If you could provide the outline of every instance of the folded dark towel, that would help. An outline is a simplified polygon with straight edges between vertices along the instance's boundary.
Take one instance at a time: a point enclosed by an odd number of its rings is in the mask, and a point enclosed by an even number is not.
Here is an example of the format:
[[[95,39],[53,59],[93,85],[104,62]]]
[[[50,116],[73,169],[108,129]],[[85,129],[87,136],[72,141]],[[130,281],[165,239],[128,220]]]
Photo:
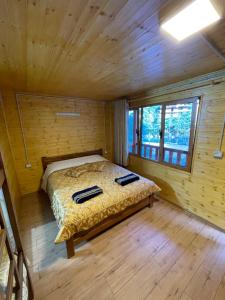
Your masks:
[[[140,177],[132,173],[131,173],[127,175],[122,177],[116,178],[115,181],[116,182],[122,186],[124,186],[135,181],[139,180],[140,178]]]
[[[86,201],[95,197],[103,193],[103,191],[100,187],[96,186],[92,186],[92,187],[76,192],[72,195],[72,199],[78,204],[80,204],[86,202]]]

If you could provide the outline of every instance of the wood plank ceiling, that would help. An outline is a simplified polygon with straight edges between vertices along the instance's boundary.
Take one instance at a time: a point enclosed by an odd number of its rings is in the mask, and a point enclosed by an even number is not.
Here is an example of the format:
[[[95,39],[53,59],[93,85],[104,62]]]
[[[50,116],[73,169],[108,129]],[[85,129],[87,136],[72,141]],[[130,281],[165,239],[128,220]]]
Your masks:
[[[164,0],[46,0],[1,0],[0,5],[0,85],[20,91],[24,91],[71,96],[87,97],[97,99],[113,99],[126,95],[131,95],[149,88],[157,87],[209,72],[225,68],[225,63],[207,44],[198,34],[182,42],[178,43],[160,31],[159,24],[159,16],[161,9],[170,1]],[[224,52],[225,21],[222,21],[209,30],[209,34],[220,49]]]

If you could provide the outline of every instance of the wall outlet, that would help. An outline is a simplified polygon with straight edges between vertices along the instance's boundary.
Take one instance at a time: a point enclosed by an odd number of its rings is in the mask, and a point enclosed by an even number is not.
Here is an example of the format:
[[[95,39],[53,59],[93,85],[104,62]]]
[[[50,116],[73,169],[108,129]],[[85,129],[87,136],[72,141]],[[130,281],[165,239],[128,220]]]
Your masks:
[[[31,168],[32,166],[32,164],[30,163],[26,163],[25,166],[27,168]]]
[[[218,159],[222,159],[223,157],[223,152],[219,150],[216,150],[216,152],[215,150],[213,154],[214,158]]]

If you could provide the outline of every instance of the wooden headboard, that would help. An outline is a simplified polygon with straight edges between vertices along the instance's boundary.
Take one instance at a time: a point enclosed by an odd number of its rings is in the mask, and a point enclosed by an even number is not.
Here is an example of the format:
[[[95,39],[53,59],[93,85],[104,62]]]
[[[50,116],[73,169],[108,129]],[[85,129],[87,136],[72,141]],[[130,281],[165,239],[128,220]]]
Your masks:
[[[98,154],[99,155],[103,155],[103,150],[101,149],[97,149],[99,150],[94,150],[85,152],[75,153],[63,155],[48,157],[43,157],[41,158],[42,162],[43,169],[45,170],[47,168],[48,164],[58,161],[69,159],[81,157],[83,156],[94,155]]]

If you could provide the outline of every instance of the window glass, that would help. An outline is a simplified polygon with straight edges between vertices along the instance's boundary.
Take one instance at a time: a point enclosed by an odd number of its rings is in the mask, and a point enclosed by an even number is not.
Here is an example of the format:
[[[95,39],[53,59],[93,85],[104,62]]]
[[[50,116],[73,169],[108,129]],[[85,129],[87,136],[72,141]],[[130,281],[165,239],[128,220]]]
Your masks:
[[[142,119],[142,128],[141,149],[141,155],[142,157],[157,161],[159,160],[160,144],[161,121],[162,106],[160,105],[156,105],[152,106],[146,107],[143,108]]]
[[[193,103],[188,103],[184,104],[179,104],[167,105],[165,112],[165,119],[164,142],[164,157],[163,155],[164,162],[184,167],[186,167],[188,162],[188,157],[190,141],[190,136],[192,121],[192,111]]]

